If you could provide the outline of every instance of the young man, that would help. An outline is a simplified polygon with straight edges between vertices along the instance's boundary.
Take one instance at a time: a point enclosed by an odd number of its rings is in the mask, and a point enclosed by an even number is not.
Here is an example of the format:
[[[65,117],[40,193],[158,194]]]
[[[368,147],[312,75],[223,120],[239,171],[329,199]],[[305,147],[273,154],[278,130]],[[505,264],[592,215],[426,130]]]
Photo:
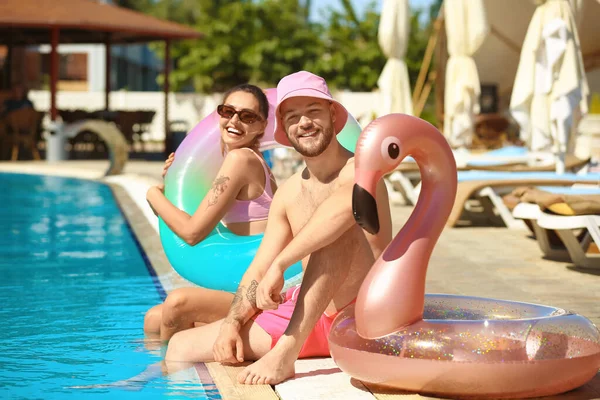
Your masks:
[[[307,168],[288,179],[276,193],[272,203],[263,240],[253,261],[243,278],[226,319],[211,324],[177,333],[170,341],[165,358],[167,369],[177,368],[179,362],[215,361],[233,363],[249,360],[259,360],[240,373],[238,381],[248,384],[276,384],[294,375],[294,362],[298,357],[329,356],[328,335],[334,317],[356,298],[360,285],[375,260],[391,240],[391,218],[385,185],[381,181],[377,195],[381,230],[376,236],[365,233],[354,221],[351,202],[354,177],[353,154],[342,147],[335,137],[345,125],[348,115],[346,109],[332,97],[323,79],[304,70],[283,78],[278,85],[275,137],[280,144],[293,146],[303,157]],[[304,274],[302,285],[281,294],[284,282],[283,271],[299,260],[303,260]]]

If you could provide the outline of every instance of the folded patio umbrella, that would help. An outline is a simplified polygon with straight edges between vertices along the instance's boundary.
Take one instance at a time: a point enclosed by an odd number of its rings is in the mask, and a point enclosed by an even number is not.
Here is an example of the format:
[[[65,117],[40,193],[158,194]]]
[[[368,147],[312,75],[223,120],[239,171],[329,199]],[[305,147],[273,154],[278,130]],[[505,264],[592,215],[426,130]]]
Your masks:
[[[384,0],[381,15],[378,31],[378,39],[381,49],[388,59],[378,80],[378,84],[382,97],[382,106],[381,115],[392,113],[413,114],[413,108],[408,71],[404,58],[406,54],[410,29],[408,0]]]
[[[572,150],[572,140],[571,133],[578,117],[587,113],[587,97],[589,93],[581,52],[576,22],[571,4],[566,0],[552,0],[544,2],[537,7],[529,26],[522,50],[510,104],[511,113],[521,127],[521,138],[527,142],[533,151],[553,151],[557,156],[557,173],[564,173],[564,157],[567,152]]]
[[[467,147],[471,144],[474,130],[474,115],[479,112],[480,83],[477,68],[472,56],[482,44],[489,30],[484,7],[483,0],[445,0],[444,5],[444,12],[449,58],[447,62],[444,107],[444,133],[453,147]]]

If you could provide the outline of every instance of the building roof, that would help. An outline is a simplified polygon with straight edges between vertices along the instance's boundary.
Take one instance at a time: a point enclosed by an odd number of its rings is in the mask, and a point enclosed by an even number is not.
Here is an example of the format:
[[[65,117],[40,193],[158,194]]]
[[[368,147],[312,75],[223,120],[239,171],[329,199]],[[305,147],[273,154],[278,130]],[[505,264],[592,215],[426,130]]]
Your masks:
[[[89,0],[0,0],[0,44],[29,45],[50,43],[50,28],[60,28],[59,39],[60,43],[102,43],[108,40],[112,43],[131,43],[170,39],[183,39],[200,38],[202,34],[189,27],[112,5]]]

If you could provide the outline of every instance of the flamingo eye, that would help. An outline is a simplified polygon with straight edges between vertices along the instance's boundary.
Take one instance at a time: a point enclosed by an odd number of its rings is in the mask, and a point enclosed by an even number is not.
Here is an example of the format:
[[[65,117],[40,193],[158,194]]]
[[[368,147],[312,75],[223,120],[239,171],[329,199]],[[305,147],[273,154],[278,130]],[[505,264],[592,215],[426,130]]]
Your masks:
[[[400,144],[398,139],[394,137],[387,137],[382,141],[381,148],[381,153],[383,158],[387,163],[391,164],[395,164],[400,154]]]

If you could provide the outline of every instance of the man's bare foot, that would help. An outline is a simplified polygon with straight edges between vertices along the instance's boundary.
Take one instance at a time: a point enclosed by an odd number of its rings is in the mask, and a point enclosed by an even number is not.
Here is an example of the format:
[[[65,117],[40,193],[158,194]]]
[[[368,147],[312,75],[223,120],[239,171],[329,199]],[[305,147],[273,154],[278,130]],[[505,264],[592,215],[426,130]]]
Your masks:
[[[238,382],[244,384],[265,384],[274,385],[280,383],[289,378],[295,376],[295,369],[294,364],[298,356],[298,352],[294,350],[293,346],[287,345],[285,335],[279,341],[271,350],[256,362],[246,367],[238,376]]]

